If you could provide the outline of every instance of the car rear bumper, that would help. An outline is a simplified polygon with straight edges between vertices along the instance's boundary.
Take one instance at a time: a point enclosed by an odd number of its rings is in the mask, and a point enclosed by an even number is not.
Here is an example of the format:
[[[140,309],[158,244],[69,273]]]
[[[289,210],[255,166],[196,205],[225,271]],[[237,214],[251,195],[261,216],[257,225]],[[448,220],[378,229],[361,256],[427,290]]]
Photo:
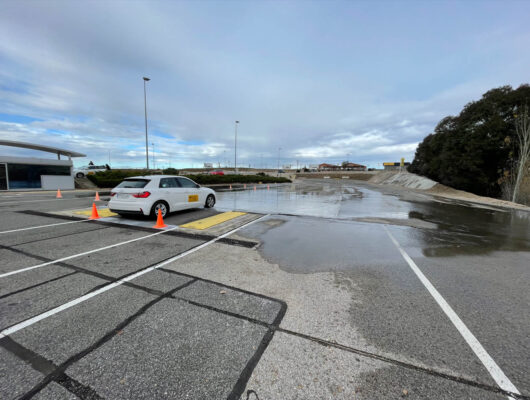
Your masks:
[[[132,202],[128,201],[120,201],[112,199],[108,204],[110,211],[118,213],[127,214],[149,215],[151,208],[151,204],[147,202],[141,201],[136,201]]]
[[[139,210],[121,210],[117,209],[109,208],[110,211],[116,213],[121,214],[140,215],[145,215],[143,211]]]

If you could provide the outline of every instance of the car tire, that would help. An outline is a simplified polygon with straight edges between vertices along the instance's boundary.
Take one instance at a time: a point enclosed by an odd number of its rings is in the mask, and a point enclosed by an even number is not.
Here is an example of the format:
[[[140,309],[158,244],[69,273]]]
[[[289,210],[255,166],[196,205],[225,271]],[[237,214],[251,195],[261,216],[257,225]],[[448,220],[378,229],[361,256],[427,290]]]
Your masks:
[[[206,200],[205,203],[205,208],[213,208],[215,204],[215,196],[211,194],[209,195],[208,195]]]
[[[169,214],[169,206],[167,202],[160,200],[162,201],[156,201],[153,205],[151,209],[150,216],[155,219],[157,218],[157,211],[159,208],[162,212],[162,217],[164,218],[168,216]]]
[[[79,171],[76,175],[76,178],[83,178],[84,176],[84,174],[80,172]]]

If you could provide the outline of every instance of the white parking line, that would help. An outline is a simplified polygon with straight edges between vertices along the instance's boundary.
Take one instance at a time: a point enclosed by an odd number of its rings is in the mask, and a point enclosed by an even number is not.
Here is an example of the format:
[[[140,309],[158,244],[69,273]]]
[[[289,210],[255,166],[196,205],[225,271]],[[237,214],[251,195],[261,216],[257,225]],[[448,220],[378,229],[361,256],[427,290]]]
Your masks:
[[[58,198],[60,199],[54,198],[47,199],[31,200],[11,201],[0,201],[0,206],[7,205],[23,203],[45,202],[55,201],[74,200],[84,200],[91,199],[91,197],[75,197],[73,198]]]
[[[267,214],[250,222],[232,230],[209,241],[162,262],[151,267],[149,267],[134,274],[120,280],[109,284],[93,292],[87,294],[64,304],[55,308],[12,326],[0,332],[0,339],[4,337],[12,334],[18,331],[34,324],[42,320],[74,306],[100,294],[112,289],[147,273],[164,266],[174,261],[184,257],[212,244],[223,238],[228,236],[243,228],[255,223],[269,215]],[[164,233],[162,231],[156,234]]]
[[[86,255],[105,250],[127,244],[137,241],[145,239],[171,231],[177,229],[178,227],[167,229],[151,234],[111,245],[99,248],[65,257],[40,264],[16,270],[2,274],[0,274],[0,278],[3,278],[12,275],[43,267],[65,261]]]
[[[383,226],[386,232],[405,260],[416,275],[448,317],[483,364],[500,388],[506,391],[516,394],[521,394],[518,390],[496,363],[452,308],[437,290],[430,282],[411,258],[400,245],[390,232],[386,226]],[[508,396],[509,400],[514,397]]]
[[[56,226],[75,223],[84,222],[88,221],[88,219],[84,219],[82,220],[76,221],[72,221],[59,223],[43,225],[30,227],[23,228],[5,231],[1,231],[0,234],[3,234],[16,232],[29,230],[42,228]]]

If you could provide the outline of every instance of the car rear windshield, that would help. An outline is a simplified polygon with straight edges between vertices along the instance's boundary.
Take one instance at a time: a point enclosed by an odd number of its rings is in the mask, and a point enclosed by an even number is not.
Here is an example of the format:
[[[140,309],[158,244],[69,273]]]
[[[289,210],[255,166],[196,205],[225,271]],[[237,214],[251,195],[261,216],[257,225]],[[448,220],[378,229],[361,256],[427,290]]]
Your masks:
[[[127,179],[120,183],[117,187],[118,188],[141,188],[145,187],[149,180],[143,179]]]

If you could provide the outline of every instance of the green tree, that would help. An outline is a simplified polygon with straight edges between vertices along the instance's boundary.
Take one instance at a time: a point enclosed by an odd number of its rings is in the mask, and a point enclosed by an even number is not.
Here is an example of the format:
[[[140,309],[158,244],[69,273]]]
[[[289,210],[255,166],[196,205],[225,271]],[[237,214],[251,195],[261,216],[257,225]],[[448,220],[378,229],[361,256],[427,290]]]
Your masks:
[[[499,87],[486,92],[480,100],[468,103],[458,116],[448,116],[440,121],[432,134],[428,135],[418,147],[409,171],[426,176],[448,186],[482,195],[497,197],[501,196],[501,178],[513,163],[513,154],[517,154],[513,147],[516,143],[514,124],[514,110],[530,97],[530,85],[522,85],[515,90],[508,86]]]

